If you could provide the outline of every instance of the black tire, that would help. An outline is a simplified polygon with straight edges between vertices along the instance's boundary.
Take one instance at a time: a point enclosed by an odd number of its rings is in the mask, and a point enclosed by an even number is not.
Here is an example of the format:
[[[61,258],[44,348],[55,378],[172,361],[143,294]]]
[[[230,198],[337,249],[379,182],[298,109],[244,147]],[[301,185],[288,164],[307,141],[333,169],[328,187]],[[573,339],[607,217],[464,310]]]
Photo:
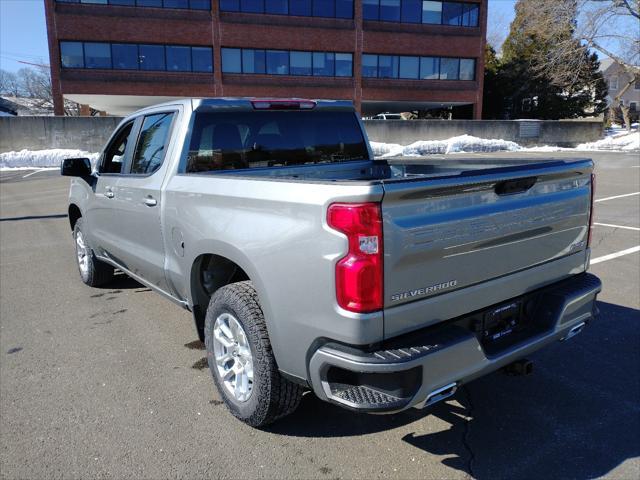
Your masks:
[[[76,252],[76,260],[81,279],[87,285],[93,287],[98,287],[108,283],[114,278],[114,267],[101,261],[96,258],[94,253],[85,240],[86,236],[83,232],[83,219],[79,218],[74,226],[73,235]],[[79,233],[82,237],[84,246],[84,253],[87,263],[85,270],[81,267],[78,253],[82,250],[78,244],[78,237]]]
[[[242,421],[253,427],[263,427],[293,412],[299,405],[304,389],[300,386],[284,378],[279,371],[272,350],[263,314],[256,291],[250,281],[243,281],[220,288],[211,298],[206,314],[205,331],[205,342],[209,367],[220,395],[232,414]],[[216,366],[213,342],[215,321],[222,313],[230,313],[241,324],[247,338],[253,359],[253,386],[249,398],[243,402],[237,400],[225,387]]]

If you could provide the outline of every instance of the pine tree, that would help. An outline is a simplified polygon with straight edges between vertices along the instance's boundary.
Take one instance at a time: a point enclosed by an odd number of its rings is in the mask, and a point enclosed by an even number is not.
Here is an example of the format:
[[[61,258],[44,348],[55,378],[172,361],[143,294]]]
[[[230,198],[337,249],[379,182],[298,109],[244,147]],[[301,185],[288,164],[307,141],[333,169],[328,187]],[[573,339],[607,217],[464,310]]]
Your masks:
[[[497,99],[486,98],[492,105],[485,104],[488,118],[534,118],[549,119],[572,118],[601,114],[606,93],[606,86],[598,70],[599,64],[596,56],[589,53],[587,49],[572,37],[576,24],[576,0],[559,0],[541,5],[537,0],[519,0],[515,7],[516,15],[511,25],[510,32],[503,46],[503,55],[497,67],[484,78],[489,85],[489,97],[500,91],[506,98],[506,106],[502,112],[496,112]],[[560,57],[555,50],[558,44],[571,45],[571,55],[580,57],[582,68],[574,72],[572,79],[549,75],[551,62]]]

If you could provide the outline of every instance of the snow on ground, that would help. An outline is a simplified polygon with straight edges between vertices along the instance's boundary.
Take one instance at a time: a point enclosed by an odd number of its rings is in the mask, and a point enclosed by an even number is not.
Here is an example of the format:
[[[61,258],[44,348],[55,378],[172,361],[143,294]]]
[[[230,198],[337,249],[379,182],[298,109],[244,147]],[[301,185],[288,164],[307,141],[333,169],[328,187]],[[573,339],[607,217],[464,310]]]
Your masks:
[[[514,142],[498,139],[483,139],[467,135],[463,135],[444,140],[422,141],[418,141],[406,146],[375,142],[371,142],[372,149],[376,157],[419,156],[430,154],[447,154],[461,152],[471,153],[472,152],[478,152],[517,151],[523,148]]]
[[[636,129],[634,132],[633,129],[630,133],[625,130],[612,132],[603,139],[595,142],[581,144],[576,147],[577,150],[611,150],[634,151],[640,150],[640,132]]]
[[[27,149],[16,152],[12,152],[0,153],[0,170],[14,169],[18,168],[27,169],[39,169],[45,167],[54,167],[59,168],[63,159],[68,158],[89,158],[93,164],[99,155],[96,153],[92,153],[80,150],[68,149],[56,149],[32,151]]]

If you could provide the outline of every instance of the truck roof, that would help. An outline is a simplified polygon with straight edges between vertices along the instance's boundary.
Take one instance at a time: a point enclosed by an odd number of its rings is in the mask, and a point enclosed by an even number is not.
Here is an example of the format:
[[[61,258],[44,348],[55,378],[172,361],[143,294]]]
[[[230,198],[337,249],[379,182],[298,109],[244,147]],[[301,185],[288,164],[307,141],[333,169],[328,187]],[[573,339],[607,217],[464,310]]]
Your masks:
[[[219,109],[228,110],[256,110],[255,103],[267,104],[271,102],[275,105],[281,105],[285,103],[307,103],[312,102],[314,105],[313,109],[351,111],[355,111],[352,101],[342,100],[316,99],[286,98],[244,97],[208,97],[206,98],[183,98],[157,104],[138,110],[129,116],[134,116],[139,114],[148,110],[156,109],[157,107],[168,106],[182,105],[186,107],[191,107],[194,111],[199,110],[215,110]]]

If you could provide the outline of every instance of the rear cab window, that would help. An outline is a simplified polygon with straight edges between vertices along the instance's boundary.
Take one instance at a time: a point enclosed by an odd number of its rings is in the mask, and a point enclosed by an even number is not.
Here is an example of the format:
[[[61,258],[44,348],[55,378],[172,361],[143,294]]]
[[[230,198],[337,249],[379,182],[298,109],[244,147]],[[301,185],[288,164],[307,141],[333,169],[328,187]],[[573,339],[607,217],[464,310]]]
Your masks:
[[[216,171],[331,163],[369,159],[368,149],[355,113],[348,111],[277,111],[196,112],[190,137],[185,169],[187,173],[210,172]]]

